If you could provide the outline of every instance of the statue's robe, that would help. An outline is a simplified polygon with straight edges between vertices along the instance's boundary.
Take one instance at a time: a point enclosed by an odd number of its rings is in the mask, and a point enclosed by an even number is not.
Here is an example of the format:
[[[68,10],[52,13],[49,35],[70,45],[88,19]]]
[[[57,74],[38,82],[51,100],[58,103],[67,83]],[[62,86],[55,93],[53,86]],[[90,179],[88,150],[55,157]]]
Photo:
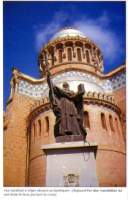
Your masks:
[[[54,113],[56,117],[56,120],[54,128],[54,133],[55,137],[59,136],[70,135],[86,135],[86,132],[83,126],[83,99],[82,97],[84,93],[83,91],[80,91],[75,94],[75,93],[69,90],[63,90],[55,86],[53,86],[53,88],[54,98],[51,92],[51,90],[49,94],[50,100],[52,104],[52,108]]]

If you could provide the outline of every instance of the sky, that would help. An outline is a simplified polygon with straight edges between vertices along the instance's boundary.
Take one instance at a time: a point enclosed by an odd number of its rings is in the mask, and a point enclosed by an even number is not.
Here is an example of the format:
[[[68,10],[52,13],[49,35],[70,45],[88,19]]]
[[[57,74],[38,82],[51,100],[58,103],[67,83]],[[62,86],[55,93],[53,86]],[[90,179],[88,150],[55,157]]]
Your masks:
[[[125,47],[126,43],[125,38],[125,2],[106,2],[102,1],[98,2],[53,2],[4,2],[3,9],[3,53],[4,55],[3,60],[4,82],[4,109],[10,93],[10,82],[12,70],[13,66],[17,68],[23,73],[29,75],[36,78],[39,78],[39,68],[37,60],[40,48],[50,40],[56,32],[65,27],[74,27],[80,30],[88,37],[97,44],[97,45],[101,50],[104,57],[104,73],[107,73],[113,69],[125,63]]]

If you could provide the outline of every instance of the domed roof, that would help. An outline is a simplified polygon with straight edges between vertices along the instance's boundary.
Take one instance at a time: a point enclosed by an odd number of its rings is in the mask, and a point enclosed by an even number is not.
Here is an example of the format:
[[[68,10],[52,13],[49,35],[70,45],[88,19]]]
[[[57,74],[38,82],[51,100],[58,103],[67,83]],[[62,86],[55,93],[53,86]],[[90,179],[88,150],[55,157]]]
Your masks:
[[[67,36],[79,36],[85,38],[87,37],[80,31],[76,29],[69,27],[67,28],[62,29],[53,36],[52,39],[61,38]]]

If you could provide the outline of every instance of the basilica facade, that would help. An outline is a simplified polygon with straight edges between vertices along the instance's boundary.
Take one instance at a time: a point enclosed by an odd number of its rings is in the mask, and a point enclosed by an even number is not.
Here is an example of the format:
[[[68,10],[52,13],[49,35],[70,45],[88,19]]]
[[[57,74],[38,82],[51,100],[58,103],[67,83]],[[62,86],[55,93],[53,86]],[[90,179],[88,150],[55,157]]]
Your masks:
[[[52,170],[52,164],[50,165],[51,169],[48,169],[46,145],[55,145],[56,141],[54,135],[54,131],[55,117],[51,108],[48,94],[49,90],[46,79],[46,67],[44,59],[44,52],[47,52],[49,65],[53,83],[62,89],[62,84],[66,81],[75,93],[79,84],[83,84],[85,89],[84,100],[84,126],[87,132],[87,142],[96,148],[95,155],[95,175],[98,186],[125,186],[126,182],[126,168],[125,133],[125,119],[126,115],[125,108],[125,65],[123,64],[115,69],[106,74],[104,73],[103,56],[98,46],[81,32],[79,30],[71,28],[65,28],[56,33],[53,37],[41,50],[38,59],[39,69],[40,67],[41,78],[36,79],[20,72],[17,68],[14,68],[12,72],[10,96],[7,103],[6,111],[4,114],[4,186],[48,186],[47,182],[48,180],[47,176],[48,170]],[[80,178],[81,176],[81,168],[75,173],[75,168],[72,167],[74,171],[68,175],[71,177]],[[67,181],[63,184],[52,186],[68,186]],[[63,174],[63,165],[61,172],[58,172],[56,167],[56,176],[62,172]],[[74,148],[78,147],[79,142],[76,141]],[[71,144],[70,141],[67,145],[71,148]],[[79,183],[75,186],[84,186]],[[67,175],[63,175],[64,179],[68,177]],[[89,186],[94,186],[90,184]]]

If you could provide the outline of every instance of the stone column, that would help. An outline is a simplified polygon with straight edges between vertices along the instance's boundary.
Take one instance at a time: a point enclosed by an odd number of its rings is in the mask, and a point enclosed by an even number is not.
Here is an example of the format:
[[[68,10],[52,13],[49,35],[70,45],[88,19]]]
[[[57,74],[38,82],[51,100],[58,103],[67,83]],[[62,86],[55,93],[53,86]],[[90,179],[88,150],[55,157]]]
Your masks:
[[[85,58],[85,43],[83,43],[82,50],[82,57],[84,61]]]
[[[52,66],[52,55],[50,51],[48,54],[48,60],[49,58],[48,62],[51,69]]]
[[[93,62],[95,69],[96,72],[98,69],[98,63],[97,52],[96,54],[97,49],[96,49],[94,50],[93,51]]]
[[[54,58],[54,66],[57,62],[57,54],[56,56],[57,50],[55,45],[54,47],[54,54],[53,52]]]
[[[63,43],[63,55],[62,55],[64,62],[67,56],[65,55],[67,55],[65,43]]]
[[[73,51],[73,60],[77,61],[77,56],[76,45],[74,41],[73,44],[73,49],[72,47]]]

